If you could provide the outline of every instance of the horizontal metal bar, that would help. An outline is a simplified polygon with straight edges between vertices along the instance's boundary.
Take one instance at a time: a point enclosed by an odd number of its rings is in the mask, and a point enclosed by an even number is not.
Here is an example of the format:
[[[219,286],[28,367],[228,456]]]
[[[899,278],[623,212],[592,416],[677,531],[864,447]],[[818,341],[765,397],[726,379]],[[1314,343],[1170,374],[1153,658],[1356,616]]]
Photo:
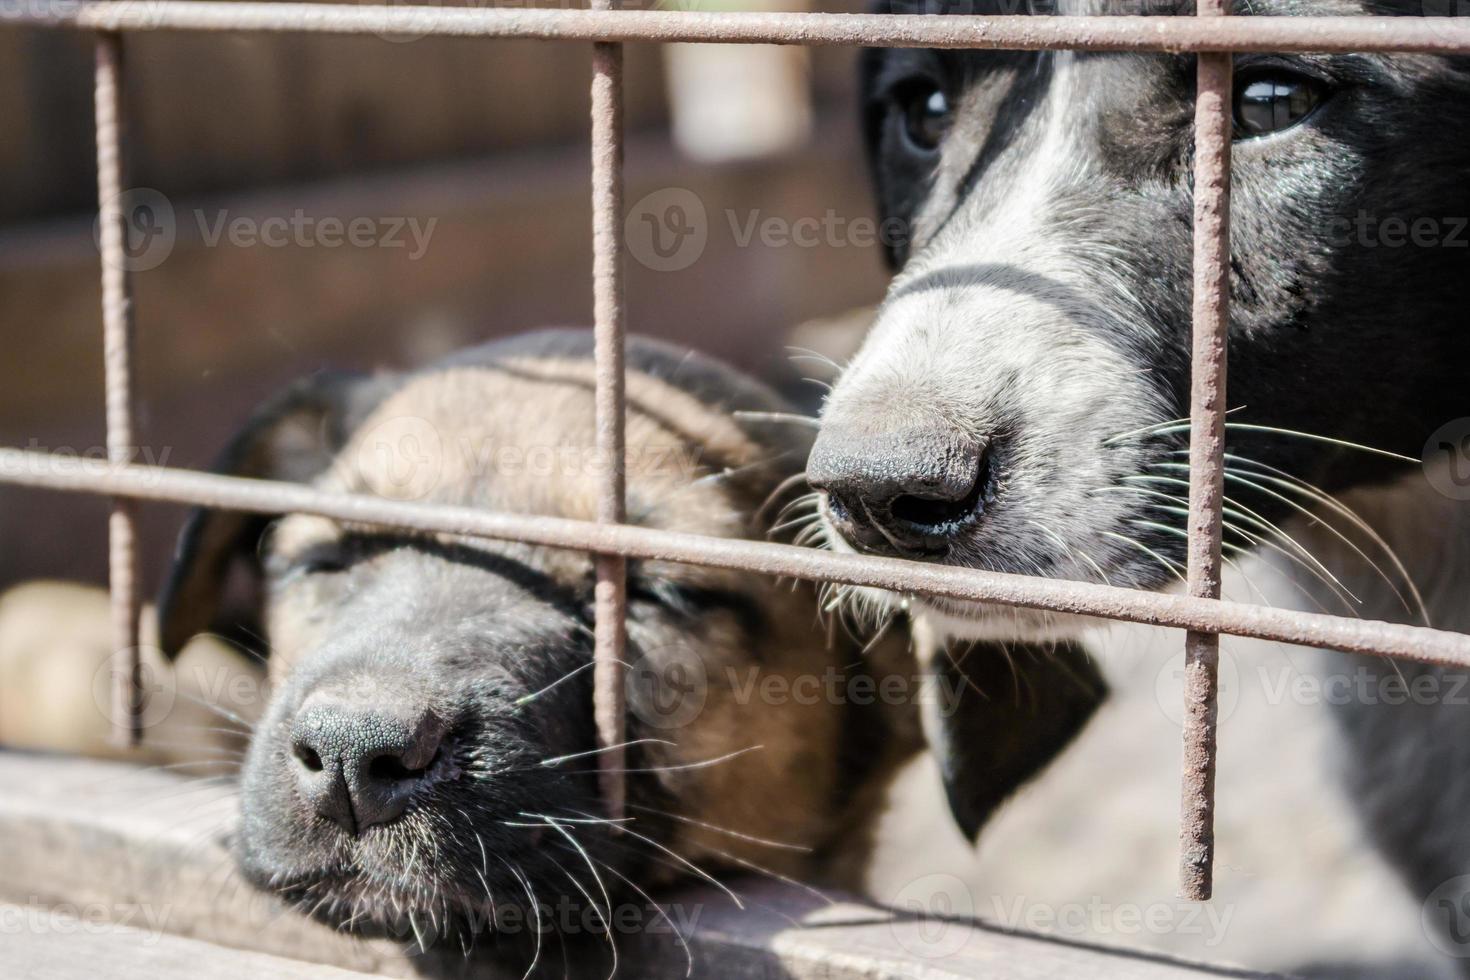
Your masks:
[[[1263,17],[1201,18],[1190,16],[909,16],[848,14],[492,8],[160,0],[28,0],[0,4],[0,23],[113,31],[253,31],[560,40],[752,43],[1037,50],[1056,48],[1103,51],[1233,52],[1470,52],[1470,17]]]
[[[307,512],[339,520],[496,539],[647,560],[662,560],[1002,605],[1033,608],[1206,632],[1215,632],[1470,669],[1470,636],[1419,627],[1265,607],[1258,605],[860,555],[831,553],[802,547],[550,517],[513,514],[329,492],[301,485],[257,480],[5,448],[0,450],[0,482],[56,490],[131,497],[261,513]]]

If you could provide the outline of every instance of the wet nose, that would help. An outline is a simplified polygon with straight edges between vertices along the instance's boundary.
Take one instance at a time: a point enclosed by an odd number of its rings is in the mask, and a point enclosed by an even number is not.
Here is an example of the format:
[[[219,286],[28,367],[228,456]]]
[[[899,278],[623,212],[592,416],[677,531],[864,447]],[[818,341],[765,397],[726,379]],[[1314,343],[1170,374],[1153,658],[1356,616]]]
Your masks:
[[[362,705],[327,696],[312,695],[304,702],[294,722],[291,741],[295,774],[301,797],[319,814],[355,835],[371,826],[388,823],[406,811],[417,793],[444,769],[440,753],[446,728],[427,708],[413,703]]]
[[[979,520],[993,495],[990,443],[944,425],[875,433],[823,425],[808,462],[808,478],[813,487],[826,492],[828,517],[845,539],[860,550],[882,554],[929,558],[944,557],[958,538]]]

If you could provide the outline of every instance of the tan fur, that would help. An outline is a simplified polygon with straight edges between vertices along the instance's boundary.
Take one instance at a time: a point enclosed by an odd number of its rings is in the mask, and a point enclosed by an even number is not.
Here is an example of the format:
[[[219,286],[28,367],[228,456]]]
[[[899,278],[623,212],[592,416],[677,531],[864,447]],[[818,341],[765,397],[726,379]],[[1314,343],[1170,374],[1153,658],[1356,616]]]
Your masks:
[[[240,718],[253,719],[262,705],[261,672],[245,656],[214,637],[198,636],[170,666],[150,642],[141,648],[148,699],[145,710],[145,742],[137,748],[123,748],[113,740],[109,686],[113,659],[108,595],[103,589],[75,583],[42,581],[16,586],[0,596],[0,746],[172,765],[197,764],[196,774],[215,774],[226,768],[223,750],[240,750],[245,738],[227,731],[241,727],[200,702],[215,704]],[[151,636],[155,620],[150,607],[143,615],[143,636]]]
[[[732,613],[711,610],[692,632],[630,623],[630,639],[653,661],[697,662],[708,682],[707,700],[692,722],[663,734],[677,745],[651,749],[650,767],[686,767],[746,749],[752,750],[717,765],[659,772],[685,819],[667,845],[696,862],[739,866],[746,861],[777,872],[854,879],[854,865],[865,850],[859,821],[841,793],[842,706],[824,698],[805,704],[790,698],[762,699],[762,685],[774,676],[786,690],[798,678],[852,665],[863,655],[850,640],[828,641],[811,587],[725,570],[656,563],[648,573],[693,586],[739,592],[760,606],[772,629],[761,649],[746,649]],[[414,379],[382,403],[353,435],[318,484],[334,490],[580,519],[595,517],[599,470],[593,453],[593,375],[587,362],[528,359],[490,368],[459,368]],[[727,537],[761,537],[756,515],[773,480],[759,469],[771,453],[726,416],[669,384],[632,372],[628,378],[627,457],[630,520],[649,526]],[[281,679],[324,639],[312,622],[313,596],[300,588],[269,608],[273,676]],[[591,578],[591,559],[584,554],[506,543],[461,540],[457,543],[513,557],[569,585]],[[279,555],[299,554],[340,533],[338,525],[320,518],[295,514],[278,522],[268,547]],[[918,748],[917,729],[904,708],[894,707],[886,755],[872,770],[885,773]],[[553,471],[515,463],[531,451],[562,454]],[[698,826],[704,823],[805,849],[774,848]],[[392,473],[395,446],[413,452],[420,465]],[[881,647],[890,663],[908,656],[900,639]],[[817,867],[828,854],[841,854],[843,869]]]

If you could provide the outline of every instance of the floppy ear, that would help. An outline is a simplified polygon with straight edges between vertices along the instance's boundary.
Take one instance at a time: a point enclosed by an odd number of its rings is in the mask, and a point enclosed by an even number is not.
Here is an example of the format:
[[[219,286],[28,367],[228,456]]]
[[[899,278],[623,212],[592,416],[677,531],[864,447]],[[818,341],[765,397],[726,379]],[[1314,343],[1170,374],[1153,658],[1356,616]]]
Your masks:
[[[392,377],[339,372],[323,372],[300,380],[259,407],[216,460],[212,473],[304,483],[325,471],[347,437],[392,388]],[[276,516],[197,508],[191,511],[176,543],[173,561],[158,601],[159,640],[163,653],[172,659],[196,633],[225,630],[254,615],[238,608],[227,615],[225,595],[234,570],[243,567],[252,598],[236,605],[251,606],[257,601],[261,574],[257,550],[261,536]]]
[[[922,718],[925,735],[938,761],[951,810],[962,831],[972,842],[1004,800],[1051,762],[1079,733],[1107,695],[1107,685],[1083,648],[1078,644],[1063,642],[1055,644],[979,644],[959,652],[936,651],[931,667],[938,683],[939,697],[924,699]]]

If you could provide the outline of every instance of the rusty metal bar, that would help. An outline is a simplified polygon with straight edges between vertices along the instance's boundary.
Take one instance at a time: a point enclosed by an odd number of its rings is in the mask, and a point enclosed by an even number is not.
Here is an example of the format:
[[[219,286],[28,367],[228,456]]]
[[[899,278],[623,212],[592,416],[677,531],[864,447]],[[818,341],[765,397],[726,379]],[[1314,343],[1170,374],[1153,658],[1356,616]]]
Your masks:
[[[622,231],[623,131],[622,44],[597,42],[594,46],[591,96],[592,208],[597,451],[601,466],[597,520],[608,525],[622,524],[626,519],[625,424],[625,311],[621,257]],[[626,639],[626,559],[619,554],[596,554],[594,714],[601,752],[599,756],[600,790],[610,819],[623,817],[626,726],[624,674]],[[594,9],[609,10],[613,0],[594,0]]]
[[[1187,576],[1189,595],[1217,600],[1221,593],[1221,558],[1230,272],[1230,214],[1232,55],[1209,52],[1198,57],[1195,115],[1193,251],[1193,327],[1189,509]],[[1211,897],[1213,881],[1215,786],[1217,742],[1219,633],[1189,630],[1185,640],[1182,789],[1180,843],[1180,888],[1183,899],[1202,901]],[[1224,0],[1200,0],[1196,14],[1201,18],[1222,18],[1228,13]]]
[[[494,8],[245,2],[221,3],[210,0],[156,0],[127,5],[106,0],[36,0],[32,3],[0,7],[0,23],[113,31],[255,31],[347,34],[513,38],[607,42],[647,41],[1041,50],[1326,53],[1454,53],[1470,51],[1470,19],[1449,17],[1269,17],[1207,18],[1188,16],[909,16],[849,14]]]
[[[349,522],[501,540],[645,560],[684,563],[951,598],[1248,637],[1470,669],[1470,635],[1404,625],[1079,582],[862,555],[832,553],[804,547],[548,517],[542,517],[328,492],[300,485],[228,477],[177,469],[76,458],[0,447],[0,482],[73,492],[125,496],[257,513],[309,513]]]
[[[1184,758],[1181,834],[1181,893],[1199,901],[1211,896],[1219,638],[1220,632],[1460,667],[1470,666],[1470,636],[1392,624],[1272,609],[1220,600],[1226,350],[1229,315],[1229,207],[1231,52],[1470,52],[1470,22],[1448,18],[1226,18],[1226,0],[1200,0],[1197,17],[912,17],[784,13],[718,13],[614,10],[614,0],[593,0],[591,11],[165,1],[133,6],[95,0],[43,0],[23,10],[0,9],[0,23],[95,30],[99,215],[107,402],[108,460],[103,462],[0,449],[0,481],[114,496],[109,524],[112,613],[115,648],[114,721],[127,744],[140,739],[136,500],[157,499],[262,512],[298,511],[353,521],[591,551],[597,564],[595,710],[600,745],[602,790],[613,818],[623,812],[626,558],[685,562],[1175,627],[1186,630]],[[624,310],[621,264],[622,172],[622,42],[635,40],[1036,50],[1199,52],[1195,132],[1194,307],[1188,596],[1168,596],[1112,587],[625,527]],[[132,322],[124,225],[120,31],[246,31],[593,40],[592,126],[597,448],[604,464],[595,523],[331,494],[309,488],[133,465]]]
[[[125,236],[124,193],[126,187],[123,148],[125,120],[122,98],[122,40],[119,34],[102,33],[95,42],[95,117],[99,210],[98,243],[101,260],[101,291],[105,379],[106,437],[108,460],[116,464],[127,463],[136,442],[132,377],[133,314]],[[137,501],[120,497],[112,501],[109,517],[109,577],[113,655],[112,720],[116,740],[125,747],[142,741],[141,666],[139,652],[139,564],[137,550]]]

